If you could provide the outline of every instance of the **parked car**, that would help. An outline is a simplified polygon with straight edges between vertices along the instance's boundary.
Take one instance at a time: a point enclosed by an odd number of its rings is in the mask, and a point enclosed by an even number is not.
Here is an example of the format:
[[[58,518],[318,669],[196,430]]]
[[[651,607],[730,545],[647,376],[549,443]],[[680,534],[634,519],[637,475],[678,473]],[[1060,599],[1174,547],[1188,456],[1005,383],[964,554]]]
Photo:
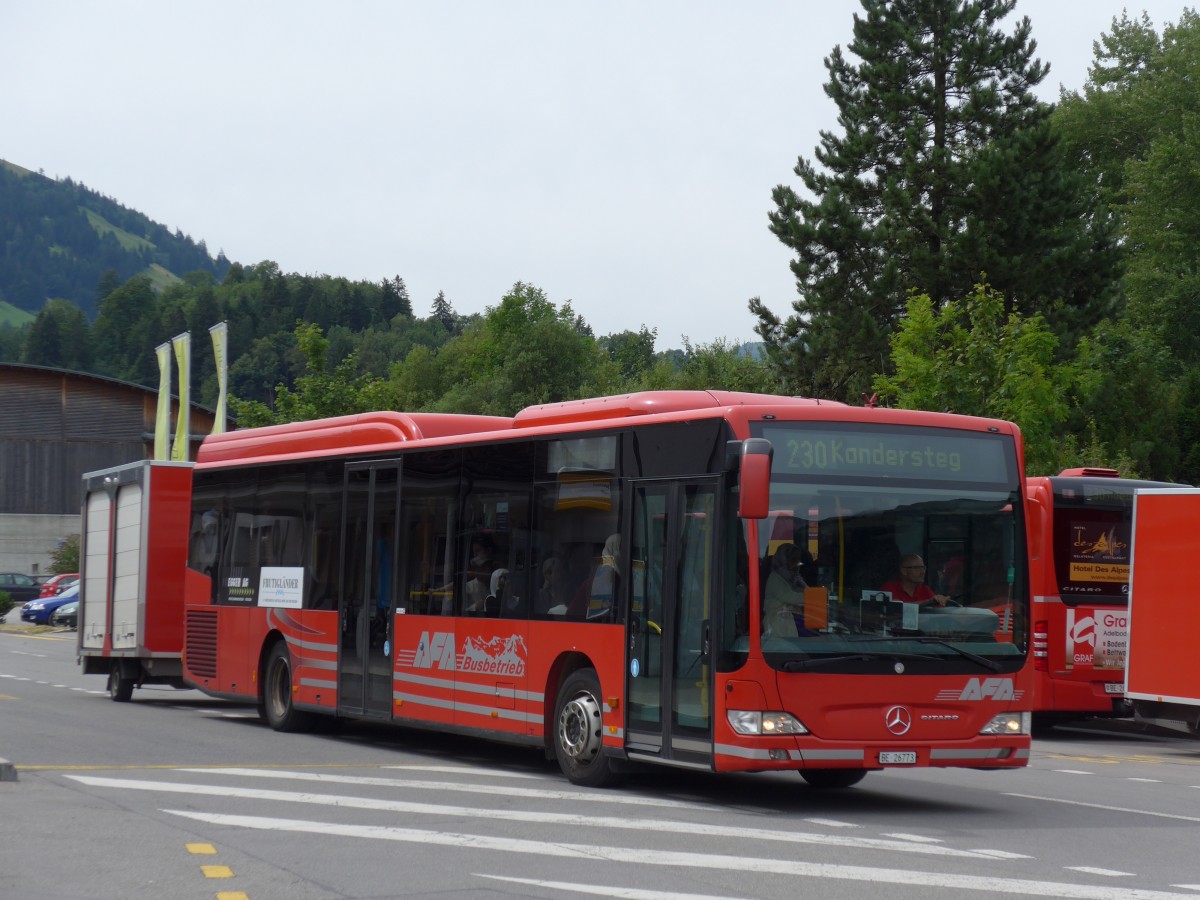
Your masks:
[[[56,627],[63,627],[76,628],[78,623],[78,599],[66,603],[54,610],[50,615],[49,624]]]
[[[52,597],[38,598],[25,603],[22,608],[20,617],[23,622],[34,624],[49,624],[50,617],[54,611],[64,605],[78,600],[78,584],[62,594]]]
[[[39,596],[44,597],[50,597],[62,592],[66,587],[70,586],[70,582],[78,580],[78,573],[64,573],[54,575],[42,584],[41,592]]]
[[[17,604],[37,598],[40,594],[41,586],[37,580],[31,576],[18,573],[0,573],[0,590],[8,593],[12,601]]]

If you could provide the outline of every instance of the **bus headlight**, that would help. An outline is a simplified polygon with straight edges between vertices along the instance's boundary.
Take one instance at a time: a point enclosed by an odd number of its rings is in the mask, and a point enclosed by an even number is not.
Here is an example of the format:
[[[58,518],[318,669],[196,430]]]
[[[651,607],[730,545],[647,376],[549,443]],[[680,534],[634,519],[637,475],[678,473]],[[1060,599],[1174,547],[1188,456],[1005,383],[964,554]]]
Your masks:
[[[979,733],[983,735],[1026,735],[1031,733],[1031,712],[1021,712],[1019,713],[1007,713],[995,716]]]
[[[727,717],[730,725],[737,734],[746,735],[807,734],[809,729],[787,712],[767,712],[748,710],[728,710]]]

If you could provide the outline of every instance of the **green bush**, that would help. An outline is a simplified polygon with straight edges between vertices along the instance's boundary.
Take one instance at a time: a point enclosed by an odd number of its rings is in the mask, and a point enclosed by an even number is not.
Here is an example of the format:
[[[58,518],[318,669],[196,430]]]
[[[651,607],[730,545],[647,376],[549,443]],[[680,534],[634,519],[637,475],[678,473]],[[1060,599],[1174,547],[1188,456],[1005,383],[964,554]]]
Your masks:
[[[74,573],[80,572],[80,536],[76,533],[65,538],[62,542],[51,554],[51,572],[55,574]]]
[[[14,604],[9,593],[5,591],[0,591],[0,617],[2,617],[10,611]]]

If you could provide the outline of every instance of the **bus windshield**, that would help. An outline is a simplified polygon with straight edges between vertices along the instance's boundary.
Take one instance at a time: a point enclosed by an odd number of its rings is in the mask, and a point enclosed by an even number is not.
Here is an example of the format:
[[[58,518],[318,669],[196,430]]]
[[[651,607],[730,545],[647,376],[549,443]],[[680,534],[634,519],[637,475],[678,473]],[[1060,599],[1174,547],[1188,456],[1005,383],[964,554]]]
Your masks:
[[[781,670],[861,671],[900,664],[909,672],[945,672],[948,664],[965,671],[1014,670],[1025,655],[1027,597],[1021,493],[1011,436],[943,429],[847,427],[793,423],[762,423],[757,434],[773,442],[771,513],[759,529],[760,609],[764,656]]]

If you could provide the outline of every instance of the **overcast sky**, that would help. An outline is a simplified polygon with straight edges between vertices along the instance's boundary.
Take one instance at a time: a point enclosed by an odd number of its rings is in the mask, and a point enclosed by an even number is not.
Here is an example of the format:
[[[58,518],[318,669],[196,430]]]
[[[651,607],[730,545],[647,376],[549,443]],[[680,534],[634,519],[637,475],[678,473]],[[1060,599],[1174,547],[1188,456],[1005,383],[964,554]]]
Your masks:
[[[756,295],[783,316],[795,295],[787,250],[766,228],[771,189],[780,182],[798,183],[792,171],[798,156],[811,157],[821,128],[836,128],[836,109],[823,93],[825,56],[849,42],[857,0],[709,2],[519,0],[475,2],[216,2],[0,0],[0,157],[55,178],[69,177],[246,265],[273,259],[283,271],[375,280],[400,275],[422,317],[440,289],[460,313],[482,312],[519,280],[541,287],[557,305],[569,301],[599,335],[645,326],[657,329],[659,350],[692,343],[757,341],[746,301]],[[1041,59],[1052,67],[1040,93],[1049,101],[1084,84],[1094,42],[1123,11],[1148,12],[1157,30],[1180,18],[1183,0],[1018,0],[1014,17],[1029,16]]]

